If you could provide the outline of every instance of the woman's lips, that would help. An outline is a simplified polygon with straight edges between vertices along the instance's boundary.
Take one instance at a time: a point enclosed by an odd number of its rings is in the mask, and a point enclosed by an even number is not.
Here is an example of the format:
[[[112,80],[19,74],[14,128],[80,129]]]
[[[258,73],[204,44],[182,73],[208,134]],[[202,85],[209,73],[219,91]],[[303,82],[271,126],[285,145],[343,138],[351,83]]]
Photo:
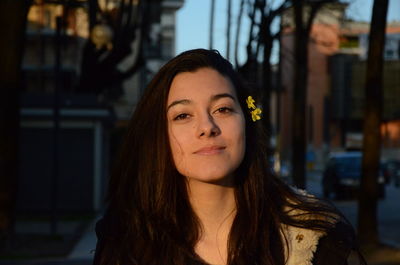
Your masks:
[[[194,152],[194,154],[205,155],[213,155],[222,153],[223,151],[226,147],[224,146],[207,146],[209,147],[204,147]]]

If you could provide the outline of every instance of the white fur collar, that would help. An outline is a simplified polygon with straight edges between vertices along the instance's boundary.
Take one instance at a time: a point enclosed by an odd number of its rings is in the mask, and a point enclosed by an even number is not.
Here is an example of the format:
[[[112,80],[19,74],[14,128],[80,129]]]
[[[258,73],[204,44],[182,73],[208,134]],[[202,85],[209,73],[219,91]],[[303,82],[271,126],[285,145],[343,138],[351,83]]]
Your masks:
[[[286,225],[282,225],[283,240],[284,246],[286,265],[312,265],[312,261],[313,257],[318,245],[319,239],[326,234],[320,231],[315,231],[310,229],[302,228]],[[301,194],[308,196],[311,200],[316,198],[312,195],[308,194],[302,190],[297,190],[295,191]],[[295,209],[290,209],[290,215],[295,215],[303,213],[303,211]],[[288,250],[285,242],[285,237],[288,242]],[[307,217],[305,216],[300,218],[312,218],[311,216]]]
[[[292,226],[284,226],[283,230],[288,241],[288,245],[289,249],[286,249],[286,245],[284,241],[285,251],[285,255],[286,265],[312,265],[312,261],[315,250],[316,251],[319,239],[324,235],[324,233],[308,229],[300,228]]]

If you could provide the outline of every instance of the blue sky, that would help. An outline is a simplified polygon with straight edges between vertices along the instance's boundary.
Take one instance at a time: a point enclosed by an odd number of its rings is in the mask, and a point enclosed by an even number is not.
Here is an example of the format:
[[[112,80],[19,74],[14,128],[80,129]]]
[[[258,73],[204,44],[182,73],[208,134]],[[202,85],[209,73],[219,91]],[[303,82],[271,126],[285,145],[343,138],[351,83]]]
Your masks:
[[[195,48],[208,48],[209,38],[209,24],[210,6],[211,0],[185,0],[184,6],[177,12],[177,26],[176,53]],[[218,49],[222,55],[226,56],[226,26],[227,22],[226,20],[227,0],[215,0],[216,4],[216,15],[214,29],[214,48]],[[373,0],[347,0],[350,4],[347,13],[349,17],[357,20],[370,21],[372,10],[372,6]],[[400,21],[400,0],[389,0],[388,21],[395,20]],[[232,0],[232,23],[235,24],[236,18],[238,12],[239,0]],[[249,27],[242,25],[243,36],[247,36],[245,29]],[[244,47],[246,41],[243,37],[240,41],[241,46]],[[244,54],[244,49],[239,53]],[[233,31],[230,35],[236,35]],[[231,41],[231,46],[233,45],[233,41]]]

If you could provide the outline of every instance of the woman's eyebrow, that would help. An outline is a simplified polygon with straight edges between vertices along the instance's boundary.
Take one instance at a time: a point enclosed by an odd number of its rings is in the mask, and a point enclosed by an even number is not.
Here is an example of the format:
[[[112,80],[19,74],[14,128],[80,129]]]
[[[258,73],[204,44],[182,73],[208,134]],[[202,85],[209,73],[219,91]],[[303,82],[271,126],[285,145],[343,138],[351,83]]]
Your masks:
[[[236,102],[236,100],[234,96],[228,93],[220,93],[222,94],[217,94],[212,96],[210,101],[213,102],[218,100],[222,98],[226,98],[226,97],[230,98],[234,101]]]
[[[232,95],[228,93],[220,93],[222,94],[217,94],[212,96],[210,101],[213,102],[218,100],[222,98],[230,98],[234,101],[236,101],[235,97]],[[172,102],[172,103],[168,105],[167,110],[167,112],[172,107],[178,104],[188,105],[192,103],[192,101],[188,99],[180,99],[182,100],[177,100]]]
[[[167,108],[167,113],[169,109],[174,106],[178,104],[181,104],[186,105],[191,104],[192,101],[188,99],[180,99],[182,100],[177,100],[172,102]]]

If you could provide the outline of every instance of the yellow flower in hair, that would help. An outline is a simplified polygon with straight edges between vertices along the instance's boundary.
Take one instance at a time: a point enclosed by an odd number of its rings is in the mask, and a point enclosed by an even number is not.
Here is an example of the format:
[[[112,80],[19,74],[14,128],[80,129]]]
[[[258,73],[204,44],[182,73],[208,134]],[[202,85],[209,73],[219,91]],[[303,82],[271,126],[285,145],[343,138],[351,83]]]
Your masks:
[[[254,122],[261,119],[261,115],[262,111],[260,108],[256,108],[255,110],[251,111],[252,118],[253,122]]]
[[[253,96],[248,96],[247,100],[246,101],[247,104],[249,109],[256,109],[256,107],[254,103],[255,103],[255,100],[251,97]]]

